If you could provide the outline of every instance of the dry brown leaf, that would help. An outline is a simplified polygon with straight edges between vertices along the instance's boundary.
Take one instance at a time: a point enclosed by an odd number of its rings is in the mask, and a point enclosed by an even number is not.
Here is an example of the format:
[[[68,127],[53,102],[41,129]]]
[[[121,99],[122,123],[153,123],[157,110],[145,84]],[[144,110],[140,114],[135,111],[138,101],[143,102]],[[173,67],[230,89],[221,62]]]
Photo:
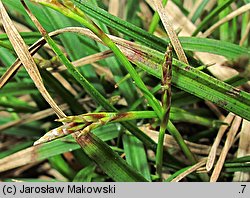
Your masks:
[[[84,65],[86,64],[90,64],[97,61],[107,58],[113,55],[112,51],[111,50],[107,50],[107,51],[102,52],[91,55],[85,57],[80,59],[73,62],[72,63],[75,67],[79,67]],[[0,88],[2,88],[8,81],[10,79],[14,76],[20,67],[21,65],[20,59],[16,59],[16,60],[1,77],[0,80]],[[45,44],[45,42],[43,38],[41,38],[30,47],[29,46],[29,51],[31,55],[34,55],[37,51],[39,49]],[[67,69],[63,64],[55,69],[50,67],[46,68],[49,71],[56,72],[63,71]],[[52,36],[56,36],[58,34],[65,32],[67,32],[67,30],[66,28],[64,32],[63,28],[62,31],[57,32],[59,31],[52,32],[48,35]]]
[[[28,148],[23,150],[4,158],[0,160],[0,172],[3,172],[9,170],[25,165],[39,161],[34,151],[35,151],[37,147],[30,147]]]
[[[30,169],[35,166],[36,166],[41,162],[34,162],[36,163],[31,163],[24,166],[18,168],[13,171],[12,176],[13,177],[18,177],[19,176],[24,172]]]
[[[106,81],[111,82],[109,83],[115,84],[114,77],[112,73],[109,68],[105,67],[104,67],[101,65],[96,63],[92,63],[93,67],[94,67],[97,74],[101,76],[104,76]]]
[[[70,82],[65,79],[61,74],[57,72],[53,72],[52,74],[65,88],[66,89],[73,95],[75,96],[78,95],[78,94],[72,86],[72,84],[70,84]]]
[[[237,158],[241,157],[248,156],[250,155],[250,122],[246,120],[243,120],[242,125],[241,131],[240,132],[240,136],[239,145],[237,153]],[[243,182],[250,181],[250,173],[248,172],[235,172],[234,175],[233,181],[238,182]]]
[[[179,36],[191,36],[192,32],[196,29],[196,27],[182,12],[177,5],[175,5],[172,1],[168,1],[164,11],[168,16],[173,28],[176,30],[181,30],[178,33]],[[146,0],[146,1],[150,7],[154,10],[156,10],[154,3],[150,0]]]
[[[140,1],[139,4],[140,10],[141,11],[136,14],[143,20],[141,20],[143,25],[144,29],[148,30],[153,16],[151,11],[149,7],[144,1]]]
[[[182,46],[174,29],[166,13],[165,12],[164,8],[161,2],[162,1],[153,0],[156,9],[160,17],[166,31],[170,39],[171,43],[173,47],[174,48],[179,60],[187,64],[188,64],[188,61]],[[168,7],[167,5],[166,8]]]
[[[188,15],[188,19],[190,19],[191,21],[191,19],[197,10],[197,9],[203,1],[201,0],[197,0],[191,9]]]
[[[65,116],[65,115],[55,102],[47,91],[43,83],[38,69],[34,61],[34,60],[30,54],[26,45],[19,33],[15,27],[2,3],[2,1],[0,1],[0,8],[3,25],[5,30],[14,49],[17,55],[21,61],[31,78],[42,95],[45,99],[59,116],[61,117]]]
[[[1,132],[11,127],[17,126],[34,121],[36,121],[47,117],[55,114],[56,113],[52,110],[54,109],[49,108],[35,113],[34,114],[30,114],[22,116],[20,119],[12,121],[2,125],[0,125],[0,132]],[[59,108],[63,110],[63,111],[68,110],[69,106],[65,103],[59,106]],[[79,103],[83,104],[89,101],[91,99],[81,99],[80,98]]]
[[[178,182],[188,175],[195,171],[204,165],[205,165],[206,161],[206,159],[207,158],[203,159],[199,162],[190,167],[190,168],[179,175],[170,182]]]
[[[3,172],[9,170],[26,165],[31,163],[40,162],[39,156],[37,153],[40,146],[39,145],[37,146],[33,146],[13,154],[7,157],[0,159],[0,172]],[[201,155],[207,154],[210,148],[209,146],[196,144],[186,141],[187,144],[190,148],[193,153],[198,154],[203,154]],[[175,142],[174,138],[169,135],[166,134],[165,137],[164,146],[166,146],[169,148],[174,148],[179,149],[179,145]],[[143,131],[148,135],[157,143],[158,133],[159,132],[148,129],[149,128],[145,126],[139,128]],[[51,111],[47,113],[54,113],[54,112],[50,110]],[[78,132],[77,132],[76,136],[80,133]],[[42,115],[45,116],[45,114]]]
[[[210,66],[208,69],[211,73],[219,79],[221,80],[225,80],[232,77],[233,76],[238,74],[239,73],[235,70],[231,68],[226,67],[222,67],[222,65],[227,59],[222,56],[217,55],[204,52],[194,52],[195,56],[203,62],[204,64],[209,65],[213,64],[213,66]],[[189,36],[189,38],[196,29],[196,26],[187,18],[179,8],[179,7],[172,2],[173,1],[168,1],[168,3],[164,11],[165,13],[169,18],[175,30],[180,29],[182,29],[181,30],[178,35],[181,36]],[[213,6],[217,1],[215,0],[211,1],[211,5],[209,1],[209,3],[207,7]],[[154,9],[154,6],[151,0],[146,0],[149,5]],[[199,33],[198,36],[199,36],[203,34]]]
[[[34,113],[35,114],[30,114],[22,116],[20,119],[16,120],[0,125],[0,132],[1,132],[11,127],[17,126],[34,121],[42,119],[47,117],[51,115],[53,115],[56,113],[52,110],[54,109],[47,109]],[[59,106],[60,109],[64,110],[68,109],[67,103]]]
[[[91,55],[87,56],[72,62],[72,63],[75,67],[79,67],[87,64],[91,64],[98,61],[102,60],[109,57],[113,55],[113,52],[110,50],[106,50],[108,51],[101,52]],[[63,65],[62,65],[58,67],[57,66],[56,71],[62,71],[68,69]],[[47,68],[48,71],[52,70],[53,72],[53,68]]]
[[[225,116],[223,115],[218,107],[218,106],[213,103],[209,101],[205,101],[205,103],[210,109],[219,119],[220,120],[224,120],[225,118]]]
[[[186,10],[190,12],[194,6],[194,2],[191,0],[184,0],[183,2],[183,6]]]
[[[49,169],[47,173],[52,176],[53,176],[53,180],[54,178],[58,180],[58,181],[67,182],[69,181],[67,177],[66,177],[61,173],[57,170],[55,169]],[[50,180],[51,182],[51,179]]]
[[[108,12],[113,15],[115,16],[119,16],[120,12],[119,11],[120,4],[120,0],[110,0],[109,3]]]
[[[69,32],[77,33],[85,35],[101,43],[103,42],[89,30],[85,28],[77,27],[68,27],[66,28],[60,29],[50,33],[48,35],[52,37],[62,33]],[[120,38],[113,36],[109,35],[110,38],[115,42],[125,55],[131,58],[135,57],[135,53],[131,47],[131,44],[140,48],[141,47],[137,44]],[[5,85],[5,84],[9,78],[11,78],[20,67],[22,65],[21,64],[18,58],[15,62],[8,70],[0,79],[0,88]],[[41,38],[31,46],[29,50],[32,55],[45,44],[44,38]],[[109,50],[105,52],[102,52],[95,57],[92,56],[96,56],[94,55],[90,55],[95,59],[95,60],[108,57],[111,55]],[[84,63],[88,63],[87,58],[87,57],[84,58],[75,62],[76,66],[77,66]],[[65,67],[64,66],[60,66],[60,70]]]
[[[29,73],[30,71],[31,78],[34,78],[35,82],[39,85],[38,87],[39,91],[43,91],[46,90],[43,85],[41,77],[39,79],[39,73],[32,71],[29,69],[39,70],[36,66],[34,61],[21,37],[15,28],[13,28],[13,25],[1,1],[0,2],[0,9],[3,20],[5,24],[5,28],[8,35],[12,44],[17,52],[18,56],[25,67],[27,67]],[[13,168],[21,166],[30,163],[40,161],[39,156],[35,156],[39,147],[31,147],[21,151],[0,160],[0,171],[8,170],[8,168]],[[47,32],[43,28],[39,22],[35,17],[30,11],[24,1],[21,1],[26,11],[39,30],[43,37],[47,36]],[[80,131],[77,131],[72,135],[78,144],[82,147],[90,140],[86,137],[87,135],[79,137]],[[53,100],[48,102],[53,105],[54,109],[57,114],[59,118],[64,117],[65,115],[56,104],[55,104]],[[47,100],[49,95],[44,95]],[[28,152],[27,157],[25,154]],[[41,93],[44,94],[44,92]]]
[[[233,120],[235,116],[235,115],[231,113],[230,112],[226,118],[225,118],[224,122],[228,124],[229,125],[222,125],[219,129],[218,133],[210,151],[207,161],[206,166],[207,171],[210,171],[212,168],[213,167],[216,156],[217,149],[223,136],[227,129],[231,124],[231,123]]]
[[[17,58],[13,64],[9,67],[5,73],[1,76],[0,81],[0,88],[2,88],[16,73],[21,66],[22,64],[19,58]],[[41,39],[39,40],[30,47],[29,46],[29,51],[31,55],[34,55],[40,48],[41,47],[46,43],[44,39]]]
[[[231,123],[235,117],[235,115],[231,113],[230,112],[226,118],[225,118],[224,122],[228,124],[229,125],[221,125],[221,127],[220,127],[211,149],[207,160],[206,167],[207,171],[210,171],[212,168],[214,164],[215,159],[216,157],[217,149],[220,143],[223,136],[227,129],[231,124]]]
[[[191,142],[185,140],[186,143],[190,149],[192,153],[202,155],[207,155],[209,152],[211,148],[212,147],[202,144],[198,144]],[[164,147],[169,148],[174,148],[178,150],[180,150],[180,148],[176,141],[174,139],[171,135],[165,134],[164,138],[164,142],[163,143]],[[141,127],[138,127],[146,134],[155,142],[157,143],[158,141],[158,136],[159,132],[151,129],[150,130],[149,126],[145,125]],[[217,155],[219,155],[221,150],[219,148],[217,151]]]
[[[207,12],[210,12],[213,8],[218,2],[218,0],[209,0],[209,1],[206,6],[205,9]]]
[[[215,31],[218,27],[227,22],[233,19],[233,18],[246,12],[249,10],[250,10],[250,4],[247,4],[234,11],[230,13],[226,16],[217,22],[208,29],[202,34],[202,37],[207,37]]]
[[[242,46],[249,36],[250,28],[250,19],[247,25],[246,29],[239,43],[240,46]],[[250,13],[249,14],[250,16]]]
[[[239,130],[242,120],[242,118],[238,116],[235,116],[235,118],[228,133],[227,132],[227,136],[225,144],[223,148],[220,156],[217,162],[213,172],[210,179],[210,182],[216,182],[219,177],[221,171],[228,153],[228,152],[231,147],[237,132]]]
[[[38,173],[39,172],[44,172],[53,177],[51,177],[43,175],[39,176],[39,179],[48,180],[55,179],[55,178],[59,181],[66,182],[69,180],[55,169],[54,170],[48,162],[46,162],[42,164],[37,168]]]
[[[110,0],[109,3],[108,7],[108,11],[109,13],[122,19],[125,19],[126,18],[125,13],[126,15],[126,12],[124,8],[125,8],[126,0]]]

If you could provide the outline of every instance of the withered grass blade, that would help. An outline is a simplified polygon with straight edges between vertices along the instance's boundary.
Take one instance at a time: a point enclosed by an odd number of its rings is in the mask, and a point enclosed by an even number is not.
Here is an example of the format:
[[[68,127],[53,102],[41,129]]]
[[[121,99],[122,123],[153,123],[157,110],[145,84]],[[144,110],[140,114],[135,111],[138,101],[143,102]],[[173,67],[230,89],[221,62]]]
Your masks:
[[[212,168],[214,164],[215,158],[216,158],[217,148],[218,148],[222,138],[227,129],[229,128],[232,122],[235,117],[235,115],[231,113],[229,113],[227,117],[226,117],[224,121],[227,125],[222,125],[219,129],[218,133],[210,151],[207,161],[206,166],[207,171],[210,171]]]
[[[47,91],[43,83],[41,76],[37,67],[34,61],[34,60],[28,50],[28,48],[10,18],[6,10],[3,5],[2,1],[0,1],[0,8],[3,25],[5,30],[14,49],[16,53],[19,58],[35,84],[38,89],[45,99],[47,101],[57,114],[58,116],[62,117],[66,116],[65,115],[55,102]]]
[[[158,12],[163,24],[165,29],[167,32],[174,49],[180,61],[184,62],[184,63],[188,64],[188,61],[182,46],[179,40],[177,35],[174,30],[167,15],[165,14],[163,6],[161,2],[162,1],[158,1],[154,0],[155,7],[157,11]],[[167,10],[167,5],[166,8]]]
[[[201,167],[205,165],[206,161],[206,159],[202,159],[201,161],[192,166],[182,173],[172,180],[171,182],[178,182],[184,178],[188,175],[195,171]]]
[[[230,148],[231,148],[232,144],[234,141],[236,134],[240,127],[242,120],[242,118],[238,116],[236,116],[229,131],[227,135],[227,137],[226,141],[219,158],[214,169],[210,179],[210,182],[216,182],[218,179],[225,161],[226,158]]]

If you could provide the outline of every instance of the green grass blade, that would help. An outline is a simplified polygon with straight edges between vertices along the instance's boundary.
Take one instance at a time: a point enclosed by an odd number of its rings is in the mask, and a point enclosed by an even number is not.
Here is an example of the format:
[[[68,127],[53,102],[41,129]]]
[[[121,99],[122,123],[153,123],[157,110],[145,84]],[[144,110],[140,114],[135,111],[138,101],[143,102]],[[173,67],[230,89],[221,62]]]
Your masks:
[[[7,66],[11,65],[15,60],[15,56],[11,53],[10,52],[10,51],[2,47],[0,47],[0,50],[1,62]]]
[[[121,93],[125,98],[128,104],[133,103],[133,102],[138,96],[136,89],[131,79],[127,79],[129,80],[119,85],[118,88]],[[119,63],[115,57],[110,57],[106,59],[105,60],[106,64],[110,69],[114,77],[115,82],[117,83],[122,79],[124,75],[123,74],[122,69]],[[109,30],[105,24],[101,23],[98,22],[100,21],[95,20],[96,24],[106,33],[109,34]],[[98,42],[98,46],[102,52],[103,51],[108,50],[108,47],[105,46],[99,43]],[[96,6],[97,4],[96,0],[94,0],[95,4]],[[126,91],[129,90],[131,91]]]
[[[48,159],[48,160],[52,166],[54,168],[58,171],[63,175],[71,180],[73,179],[76,173],[63,158],[61,155],[57,155],[53,156],[49,158]]]
[[[36,32],[21,32],[20,34],[27,45],[30,45],[37,41],[40,37],[41,39],[41,37],[40,33]],[[10,44],[8,37],[6,34],[0,34],[0,40],[8,44]]]
[[[85,45],[81,43],[81,40],[80,40],[78,35],[63,34],[59,36],[59,37],[62,43],[65,48],[68,55],[72,62],[73,61],[79,59],[85,56],[91,55],[92,54],[97,52],[86,44],[90,43],[90,45],[94,45],[93,41],[87,38],[88,39],[84,38],[81,39],[85,39]],[[64,27],[76,26],[76,24],[72,23],[76,21],[71,20],[63,15],[50,9],[46,8],[45,7],[44,12],[48,19],[51,23],[54,28],[57,29]],[[85,78],[90,79],[94,82],[93,84],[101,93],[105,93],[104,89],[98,81],[99,81],[95,72],[94,68],[90,65],[85,65],[84,67],[79,69],[79,71],[83,74]]]
[[[49,45],[51,46],[53,50],[57,55],[62,63],[66,66],[71,75],[84,87],[88,94],[107,110],[117,112],[117,110],[111,105],[109,101],[104,98],[93,86],[87,79],[80,74],[80,73],[72,64],[62,52],[53,40],[49,37],[47,33],[44,36]],[[133,124],[127,123],[123,123],[124,126],[136,136],[144,142],[147,146],[154,147],[155,143],[146,135],[137,128],[132,125]],[[152,94],[150,93],[146,87],[143,91],[147,94],[148,99],[154,103],[157,111],[158,116],[161,115],[160,105],[157,100],[153,97],[154,98],[151,98]],[[144,87],[145,86],[141,79],[137,78],[140,82],[142,87]],[[135,71],[131,65],[131,68],[134,72],[135,77],[137,75]],[[73,15],[79,18],[79,21],[83,19],[77,15]],[[122,58],[124,61],[129,63],[130,64],[126,58]],[[123,57],[125,55],[119,54]],[[59,8],[55,7],[53,8],[57,9]]]
[[[168,40],[164,40],[155,36],[136,26],[131,23],[124,21],[119,18],[112,15],[102,9],[92,5],[86,2],[84,3],[80,0],[73,0],[75,3],[80,2],[78,4],[83,11],[95,19],[112,28],[126,35],[135,40],[140,42],[149,47],[159,51],[164,52],[168,44]],[[230,58],[234,58],[244,54],[250,54],[249,50],[245,48],[241,48],[240,46],[230,43],[211,39],[203,38],[191,37],[185,38],[179,37],[184,50],[188,50],[206,52],[213,53],[224,56]]]
[[[7,98],[3,97],[1,98],[0,99],[0,105],[5,108],[6,108],[6,111],[13,111],[17,113],[33,113],[37,112],[38,109],[36,107],[32,106],[25,102],[24,102],[17,98],[13,97],[9,97]]]
[[[84,110],[83,106],[79,103],[76,99],[61,83],[49,72],[45,70],[42,70],[41,72],[42,76],[45,80],[46,85],[52,88],[70,107],[70,108],[74,114],[79,114],[83,112]]]
[[[21,95],[24,94],[34,94],[38,92],[34,84],[33,83],[23,82],[15,83],[10,82],[12,83],[8,83],[5,87],[1,89],[0,96],[6,96]]]
[[[87,133],[86,135],[82,136],[77,140],[82,142],[81,145],[83,145],[83,149],[87,155],[99,165],[103,171],[115,181],[120,182],[143,182],[147,181],[142,175],[137,172],[131,167],[116,153],[105,143],[98,138],[98,137],[91,133]]]
[[[28,25],[26,26],[30,26],[36,29],[34,25],[25,11],[21,3],[21,1],[9,0],[3,0],[4,5],[6,5],[9,9],[9,10],[19,12],[24,18],[23,22],[24,20]],[[26,2],[32,11],[40,20],[43,26],[49,31],[53,31],[53,26],[52,28],[48,20],[44,17],[44,13],[42,9],[36,5],[29,1]]]
[[[92,180],[93,175],[94,177],[94,171],[96,167],[95,166],[91,164],[91,165],[88,166],[79,171],[76,175],[73,180],[73,182],[91,182]]]
[[[224,24],[219,27],[220,35],[220,40],[224,41],[228,41],[229,39],[229,31],[230,33],[229,27],[230,29],[229,24],[229,22],[228,22]],[[219,19],[221,19],[227,16],[230,12],[230,8],[229,7],[225,8],[222,12],[221,10],[221,13],[219,13]],[[224,3],[224,0],[219,0],[218,3],[218,5],[220,5]]]
[[[203,0],[200,4],[199,6],[193,15],[191,19],[191,20],[194,24],[196,21],[201,15],[205,7],[209,1],[210,0]]]
[[[154,33],[155,29],[156,29],[158,24],[160,20],[160,16],[159,16],[158,12],[155,12],[153,16],[152,20],[150,24],[148,32],[152,34]],[[167,0],[162,0],[163,7],[164,6],[167,4]]]
[[[103,23],[109,27],[110,27],[134,39],[142,42],[143,43],[147,44],[151,47],[155,49],[160,49],[164,51],[166,49],[167,43],[164,43],[164,46],[162,46],[162,42],[164,42],[163,40],[157,37],[150,34],[144,30],[126,21],[124,21],[110,14],[104,10],[95,6],[92,5],[86,1],[77,0],[73,0],[74,3],[87,14],[92,17]]]
[[[247,28],[247,26],[250,20],[249,21],[249,17],[248,13],[244,13],[242,16],[242,20],[241,31],[241,39],[245,36],[243,35],[246,34]],[[243,44],[241,40],[240,43],[239,44],[245,47],[248,47],[249,38],[246,38],[244,42],[243,41]]]
[[[249,112],[250,110],[250,94],[244,91],[235,88],[202,72],[179,61],[173,58],[173,77],[172,79],[173,85],[187,92],[196,96],[210,101],[227,110],[235,113],[240,116],[249,120],[250,116]],[[140,56],[140,60],[131,59],[131,61],[139,67],[146,71],[150,74],[160,79],[161,79],[161,74],[160,70],[163,58],[163,54],[148,48],[144,47],[144,50],[141,46],[139,50],[142,50],[146,57],[147,57],[147,53],[151,59],[149,62],[147,58],[145,58],[142,64]],[[151,61],[155,61],[154,63]]]
[[[224,41],[206,38],[192,37],[179,37],[180,41],[184,49],[187,50],[195,52],[206,52],[223,56],[229,59],[233,59],[238,58],[238,57],[243,55],[250,56],[250,50],[248,49],[235,44]]]
[[[242,162],[250,162],[250,155],[246,155],[248,156],[245,156],[231,160],[228,160],[229,164],[231,161],[231,163],[236,162],[234,163],[239,162],[239,163]]]
[[[221,4],[219,5],[208,14],[197,27],[195,31],[193,32],[192,36],[196,36],[209,21],[215,17],[222,11],[228,7],[231,3],[235,1],[236,0],[227,0],[225,1]]]
[[[87,27],[105,43],[114,53],[119,61],[126,69],[130,74],[138,88],[141,90],[151,107],[155,110],[159,118],[160,116],[161,118],[161,108],[159,102],[154,96],[147,88],[142,80],[138,75],[136,71],[126,57],[120,50],[116,45],[97,25],[90,21],[89,20],[91,19],[85,19],[79,15],[76,14],[76,13],[61,9],[59,9],[55,6],[52,4],[47,4],[47,6],[50,6],[60,12],[73,19],[74,19]],[[81,10],[81,4],[77,4],[77,7],[78,5]]]
[[[147,160],[147,156],[142,142],[135,137],[130,135],[124,134],[123,137],[123,142],[124,150],[126,158],[126,161],[133,167],[149,181],[151,181],[151,178]]]
[[[166,179],[165,182],[170,182],[176,177],[187,170],[191,167],[193,166],[188,166],[186,167],[181,169],[177,171]]]

